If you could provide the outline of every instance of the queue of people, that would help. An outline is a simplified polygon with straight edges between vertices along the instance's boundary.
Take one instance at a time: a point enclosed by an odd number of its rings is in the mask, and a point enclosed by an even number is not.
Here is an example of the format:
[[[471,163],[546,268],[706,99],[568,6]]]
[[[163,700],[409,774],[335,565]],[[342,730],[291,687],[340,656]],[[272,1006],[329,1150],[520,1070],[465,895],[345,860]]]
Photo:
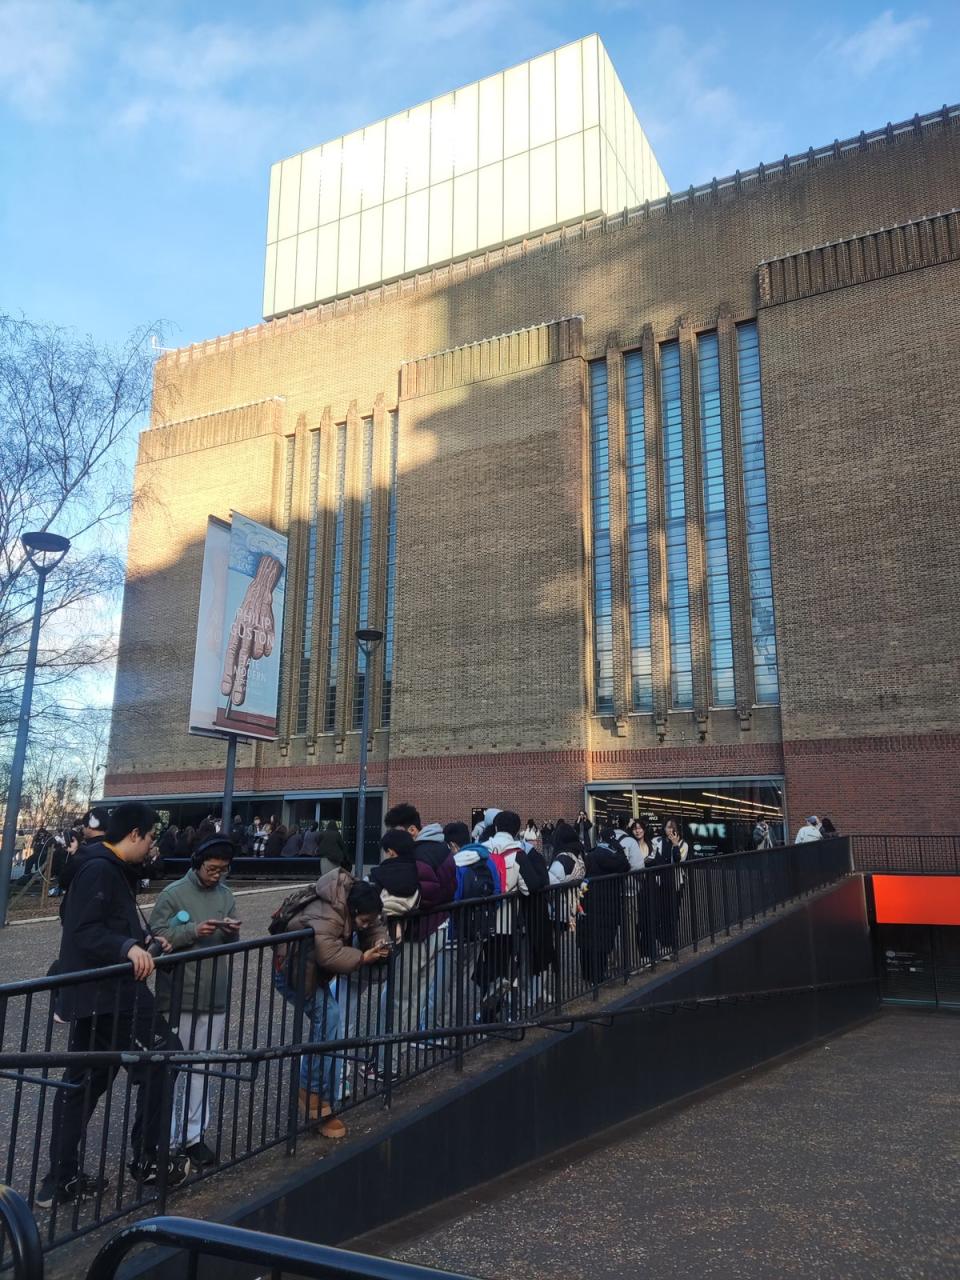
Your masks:
[[[540,1010],[562,996],[561,972],[577,971],[584,985],[595,987],[608,979],[615,954],[626,970],[676,952],[693,856],[679,819],[669,818],[658,836],[646,820],[607,816],[596,832],[584,814],[552,824],[548,846],[541,827],[513,811],[487,807],[475,825],[425,823],[414,805],[400,803],[386,813],[380,860],[361,881],[350,871],[337,829],[307,828],[312,856],[324,859],[318,880],[286,898],[274,914],[274,983],[281,996],[300,1005],[310,1025],[306,1044],[342,1039],[353,974],[374,968],[369,1024],[398,1034],[441,1032],[467,1013],[481,1028]],[[75,972],[129,961],[129,974],[61,988],[55,1014],[70,1025],[69,1049],[180,1049],[199,1054],[198,1063],[173,1072],[143,1058],[125,1066],[138,1093],[131,1132],[131,1173],[141,1184],[179,1185],[192,1169],[217,1163],[216,1149],[208,1141],[211,1081],[201,1056],[222,1050],[230,1000],[230,967],[221,956],[203,958],[207,948],[239,940],[242,924],[227,880],[239,844],[212,825],[194,845],[187,873],[161,891],[147,921],[135,898],[153,855],[158,816],[148,805],[132,802],[87,813],[65,878],[60,951],[51,972]],[[86,1126],[119,1067],[69,1068],[55,1098],[49,1169],[35,1200],[38,1206],[102,1193],[106,1179],[85,1174],[79,1165]],[[300,1113],[324,1138],[342,1139],[343,1062],[339,1054],[304,1052],[300,1064]],[[367,1061],[366,1077],[375,1082],[405,1075],[418,1048],[411,1039],[382,1043]],[[313,930],[313,943],[306,957],[281,939],[292,930]],[[151,992],[156,956],[183,952],[186,963],[160,966]],[[693,894],[686,908],[696,929]]]

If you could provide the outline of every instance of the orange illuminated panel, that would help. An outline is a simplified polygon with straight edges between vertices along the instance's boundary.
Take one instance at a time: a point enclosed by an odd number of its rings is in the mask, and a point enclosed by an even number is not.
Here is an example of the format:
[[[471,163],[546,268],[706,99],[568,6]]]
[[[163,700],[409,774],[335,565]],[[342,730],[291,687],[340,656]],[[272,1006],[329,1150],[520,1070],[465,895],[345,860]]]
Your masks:
[[[873,875],[872,879],[877,923],[883,924],[960,925],[960,876]]]

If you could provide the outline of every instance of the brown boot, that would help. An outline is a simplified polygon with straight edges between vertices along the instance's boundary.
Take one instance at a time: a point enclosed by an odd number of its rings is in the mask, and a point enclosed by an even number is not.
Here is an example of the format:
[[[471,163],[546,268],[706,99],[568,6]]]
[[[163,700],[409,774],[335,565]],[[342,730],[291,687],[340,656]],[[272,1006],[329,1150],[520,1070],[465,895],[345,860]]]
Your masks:
[[[301,1088],[299,1092],[299,1101],[301,1110],[308,1122],[317,1121],[321,1115],[321,1100],[318,1094],[309,1090]]]
[[[346,1127],[342,1121],[336,1117],[330,1117],[323,1122],[320,1127],[319,1132],[322,1137],[333,1140],[338,1140],[344,1138],[347,1132]]]

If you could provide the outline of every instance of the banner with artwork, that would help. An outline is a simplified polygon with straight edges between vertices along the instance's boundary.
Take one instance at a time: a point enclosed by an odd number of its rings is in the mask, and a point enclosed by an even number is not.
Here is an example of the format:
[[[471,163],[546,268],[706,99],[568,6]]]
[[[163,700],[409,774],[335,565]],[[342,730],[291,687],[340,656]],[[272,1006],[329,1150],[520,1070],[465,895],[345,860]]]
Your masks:
[[[286,574],[287,537],[234,511],[230,525],[211,517],[205,542],[189,731],[270,739],[277,738],[279,677]]]

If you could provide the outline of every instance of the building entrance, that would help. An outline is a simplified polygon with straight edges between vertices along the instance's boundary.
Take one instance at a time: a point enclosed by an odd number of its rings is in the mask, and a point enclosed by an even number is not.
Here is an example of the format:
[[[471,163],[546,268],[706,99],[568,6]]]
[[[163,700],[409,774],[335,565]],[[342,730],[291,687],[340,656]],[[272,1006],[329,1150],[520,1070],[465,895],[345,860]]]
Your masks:
[[[640,817],[649,822],[655,835],[659,835],[666,820],[672,816],[680,822],[684,837],[695,857],[743,851],[754,847],[754,831],[761,821],[767,822],[772,845],[785,843],[786,825],[782,778],[758,778],[707,780],[701,779],[655,780],[591,785],[586,788],[588,811],[594,824],[594,839],[605,823],[615,818]]]

